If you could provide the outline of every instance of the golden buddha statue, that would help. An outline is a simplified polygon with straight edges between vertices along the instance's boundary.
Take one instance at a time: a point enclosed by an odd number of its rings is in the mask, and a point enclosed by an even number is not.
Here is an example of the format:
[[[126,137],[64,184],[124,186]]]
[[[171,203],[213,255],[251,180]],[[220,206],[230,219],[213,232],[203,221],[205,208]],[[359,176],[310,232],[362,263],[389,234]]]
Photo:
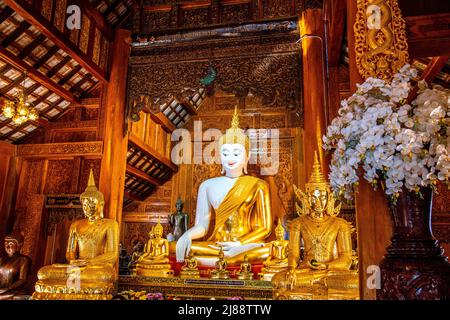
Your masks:
[[[227,271],[226,269],[228,265],[226,260],[225,259],[224,251],[221,248],[219,251],[219,256],[217,261],[216,262],[216,269],[211,271],[210,276],[210,278],[215,279],[228,279],[230,278],[229,273],[228,269]]]
[[[243,280],[252,280],[254,275],[254,274],[252,271],[252,265],[248,262],[248,258],[246,254],[244,257],[244,262],[240,265],[240,269],[236,274],[238,279]]]
[[[313,168],[313,172],[305,188],[306,194],[294,186],[295,193],[301,201],[302,206],[296,206],[300,217],[291,221],[288,263],[288,270],[275,274],[271,281],[275,289],[274,296],[278,299],[313,299],[317,298],[358,299],[358,272],[350,269],[354,261],[352,246],[351,235],[354,230],[351,224],[345,220],[337,217],[340,211],[341,204],[336,205],[336,200],[327,182],[323,176],[316,153]],[[299,262],[301,242],[303,246],[303,259]]]
[[[4,243],[6,255],[5,257],[0,257],[0,300],[13,299],[15,296],[26,295],[26,288],[29,275],[29,271],[31,266],[31,259],[27,256],[20,253],[24,240],[24,238],[20,233],[7,235],[4,240]]]
[[[260,279],[266,281],[271,281],[273,275],[279,272],[286,270],[288,267],[288,249],[289,241],[284,239],[285,230],[282,225],[280,220],[275,230],[276,235],[276,239],[270,243],[270,253],[268,258],[264,262],[264,267],[259,275]]]
[[[173,276],[173,272],[169,263],[169,242],[163,237],[163,227],[158,219],[157,225],[153,227],[150,233],[150,237],[144,251],[145,252],[139,259],[136,266],[136,275],[141,276],[149,276],[166,277]]]
[[[38,273],[38,281],[35,286],[35,292],[32,298],[37,300],[60,299],[68,300],[77,299],[111,299],[117,277],[115,266],[118,259],[119,247],[119,238],[118,224],[115,220],[103,218],[104,199],[102,193],[96,188],[93,173],[91,168],[87,189],[80,196],[83,211],[87,219],[75,221],[70,227],[68,243],[66,253],[66,258],[69,264],[55,264],[41,268]]]
[[[186,258],[183,266],[182,267],[180,274],[180,278],[200,278],[200,273],[198,267],[198,263],[194,256],[193,255],[191,251],[188,256]]]
[[[272,230],[273,225],[268,184],[259,178],[247,175],[247,164],[250,157],[249,144],[249,139],[239,127],[239,120],[236,108],[231,126],[219,140],[219,149],[223,176],[209,179],[200,184],[198,193],[195,222],[194,226],[185,232],[176,243],[176,258],[178,262],[183,262],[188,252],[192,251],[201,266],[214,266],[222,249],[230,265],[239,265],[247,254],[250,263],[262,263],[269,255],[269,246],[265,243]]]

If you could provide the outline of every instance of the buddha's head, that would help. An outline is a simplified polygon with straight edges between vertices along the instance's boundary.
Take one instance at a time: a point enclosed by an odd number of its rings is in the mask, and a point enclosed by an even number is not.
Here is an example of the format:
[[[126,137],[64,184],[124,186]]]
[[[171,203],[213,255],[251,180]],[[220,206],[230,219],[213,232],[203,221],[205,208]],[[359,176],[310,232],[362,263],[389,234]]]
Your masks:
[[[159,219],[158,218],[158,222],[156,226],[155,226],[153,231],[155,238],[159,239],[162,238],[163,234],[163,226],[161,224]]]
[[[83,212],[89,221],[94,221],[103,218],[104,200],[103,194],[96,187],[92,169],[91,168],[88,183],[88,185],[85,190],[80,196],[80,200],[82,205]]]
[[[180,197],[177,199],[176,206],[176,210],[177,212],[181,212],[183,209],[183,202]]]
[[[322,173],[318,157],[316,152],[315,154],[313,167],[313,171],[309,180],[305,188],[308,202],[310,210],[311,217],[318,219],[322,219],[327,210],[329,198],[331,194],[331,190],[327,182]]]
[[[239,128],[239,119],[237,111],[237,107],[235,110],[230,128],[226,132],[219,140],[219,149],[222,168],[222,173],[229,177],[235,178],[247,173],[247,166],[250,155],[249,149],[250,145],[249,139],[242,129]]]
[[[276,239],[279,241],[284,240],[285,229],[283,227],[281,221],[281,219],[279,219],[277,227],[276,226],[275,231]]]
[[[24,238],[21,234],[17,233],[13,233],[6,236],[4,240],[5,250],[5,251],[8,256],[8,257],[12,257],[17,254],[21,252],[20,251],[23,245],[24,239]]]

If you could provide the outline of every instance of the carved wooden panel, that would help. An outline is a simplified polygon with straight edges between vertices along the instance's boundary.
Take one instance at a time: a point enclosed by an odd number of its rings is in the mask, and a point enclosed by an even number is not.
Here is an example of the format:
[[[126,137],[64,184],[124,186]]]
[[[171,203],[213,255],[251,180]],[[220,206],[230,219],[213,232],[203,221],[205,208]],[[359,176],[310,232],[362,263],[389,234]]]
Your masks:
[[[183,1],[183,2],[172,0],[165,1],[157,0],[146,0],[138,13],[133,20],[133,29],[136,33],[145,34],[150,30],[162,32],[172,29],[179,29],[193,27],[205,27],[217,25],[228,25],[240,23],[248,23],[264,21],[271,19],[295,19],[301,14],[303,0],[236,0],[190,1]],[[322,0],[307,1],[306,8],[315,8],[322,7]],[[169,16],[167,12],[170,12],[170,16],[171,24],[167,23]]]
[[[150,101],[160,106],[169,102],[173,96],[181,96],[187,98],[201,87],[200,79],[207,75],[208,66],[212,65],[217,72],[217,76],[213,84],[214,91],[221,90],[243,98],[250,94],[258,98],[262,106],[273,108],[280,107],[291,109],[300,109],[301,93],[301,83],[299,49],[292,34],[283,34],[275,36],[249,39],[210,42],[206,43],[198,42],[193,46],[172,46],[171,49],[162,47],[157,49],[148,48],[135,50],[130,60],[131,65],[130,69],[128,94],[130,101],[137,101],[142,96],[149,97]]]
[[[48,165],[46,183],[44,190],[45,194],[66,194],[70,193],[71,181],[72,173],[74,164],[74,160],[49,160]]]

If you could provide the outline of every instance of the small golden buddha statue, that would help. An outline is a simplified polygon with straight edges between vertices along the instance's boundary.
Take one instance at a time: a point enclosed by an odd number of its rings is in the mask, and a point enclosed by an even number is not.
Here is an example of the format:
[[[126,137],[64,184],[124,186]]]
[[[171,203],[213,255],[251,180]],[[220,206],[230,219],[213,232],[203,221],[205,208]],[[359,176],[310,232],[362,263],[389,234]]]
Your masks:
[[[163,227],[158,218],[158,222],[157,224],[150,233],[150,237],[144,250],[145,253],[139,258],[136,267],[136,275],[141,276],[168,277],[173,276],[173,272],[169,263],[169,242],[163,236]]]
[[[230,278],[229,273],[228,269],[227,271],[226,269],[228,265],[226,260],[225,259],[224,251],[221,249],[219,252],[219,258],[216,262],[216,269],[211,271],[210,278],[215,279],[228,279]]]
[[[275,231],[276,235],[276,239],[270,243],[270,254],[268,258],[264,261],[264,267],[259,275],[260,279],[266,281],[271,281],[273,275],[279,272],[286,270],[288,267],[288,249],[289,241],[284,239],[285,230],[282,225],[281,221],[279,220]]]
[[[250,157],[249,140],[244,131],[239,128],[239,118],[236,108],[231,126],[219,140],[219,150],[223,176],[217,177],[203,181],[198,190],[195,224],[180,237],[176,243],[171,243],[178,262],[183,262],[188,252],[192,251],[201,266],[214,266],[222,249],[229,265],[236,266],[243,262],[245,254],[251,263],[261,263],[268,257],[269,247],[266,241],[272,231],[273,222],[268,184],[259,178],[247,175],[247,164]]]
[[[194,256],[193,255],[191,251],[187,257],[186,256],[185,262],[181,270],[180,274],[180,278],[200,278],[200,273],[198,267],[198,263]]]
[[[340,211],[341,204],[336,205],[336,200],[327,182],[322,174],[316,153],[313,168],[313,172],[305,188],[306,194],[294,186],[295,195],[301,200],[302,206],[296,206],[300,217],[291,221],[288,263],[288,270],[275,274],[272,279],[275,299],[314,299],[318,298],[322,299],[333,298],[332,293],[336,292],[336,297],[340,299],[358,299],[358,274],[356,270],[351,270],[353,259],[351,236],[353,228],[349,222],[337,216]],[[301,242],[304,246],[303,259],[299,261]]]
[[[5,236],[4,242],[6,257],[0,258],[0,300],[12,299],[16,296],[26,294],[26,287],[31,263],[31,259],[27,256],[20,253],[24,241],[24,237],[18,233]]]
[[[246,255],[244,258],[244,262],[240,265],[240,269],[236,274],[238,279],[243,280],[252,280],[254,275],[254,274],[252,271],[252,265],[248,262],[248,258]]]
[[[87,219],[75,221],[70,227],[68,243],[66,253],[66,258],[69,264],[55,264],[41,268],[38,273],[38,281],[35,286],[35,292],[32,299],[41,300],[54,299],[58,300],[87,299],[111,299],[117,279],[117,273],[114,267],[118,260],[119,248],[119,237],[118,224],[115,220],[103,218],[104,199],[102,193],[96,188],[93,173],[91,168],[87,189],[80,196],[83,211]]]

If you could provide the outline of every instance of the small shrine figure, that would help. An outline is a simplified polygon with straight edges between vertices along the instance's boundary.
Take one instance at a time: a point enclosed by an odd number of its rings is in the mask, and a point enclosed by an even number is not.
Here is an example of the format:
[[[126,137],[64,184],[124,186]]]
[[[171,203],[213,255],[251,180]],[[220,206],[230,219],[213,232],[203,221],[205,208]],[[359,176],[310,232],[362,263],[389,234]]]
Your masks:
[[[0,300],[12,299],[16,296],[26,294],[25,289],[29,275],[29,272],[31,264],[31,259],[27,256],[20,253],[25,238],[20,234],[12,234],[5,237],[4,242],[6,257],[0,258]]]
[[[266,281],[271,281],[273,275],[278,272],[287,270],[288,266],[288,251],[289,241],[284,239],[285,230],[282,225],[281,221],[279,219],[275,232],[276,236],[276,240],[272,241],[270,245],[270,253],[268,258],[264,262],[264,267],[259,275],[260,279]]]
[[[182,212],[184,204],[180,197],[177,199],[176,206],[176,212],[170,215],[169,216],[169,224],[172,229],[172,233],[168,234],[167,237],[169,241],[176,241],[188,230],[189,224],[189,216],[187,212]]]
[[[222,247],[219,252],[219,258],[216,262],[216,269],[211,271],[210,277],[213,279],[228,279],[230,278],[229,273],[230,272],[226,270],[227,266],[227,263],[224,257],[224,253]]]
[[[241,280],[252,280],[254,275],[252,271],[252,266],[248,261],[248,255],[244,256],[244,262],[240,265],[240,269],[237,273],[237,278]]]
[[[200,278],[200,273],[198,267],[198,262],[195,258],[191,251],[188,256],[186,258],[183,266],[182,267],[180,274],[180,278]]]
[[[145,252],[139,259],[136,266],[136,275],[148,276],[165,277],[173,276],[173,272],[169,263],[169,244],[167,239],[163,238],[163,228],[159,219],[157,224],[150,233],[150,238],[144,250]]]
[[[120,243],[119,258],[119,275],[129,275],[129,269],[130,257],[127,252],[126,248],[124,247],[122,243]]]
[[[133,251],[130,260],[128,264],[128,267],[130,275],[135,275],[136,269],[136,265],[139,259],[144,253],[144,245],[141,241],[137,241],[134,246],[133,249]]]

